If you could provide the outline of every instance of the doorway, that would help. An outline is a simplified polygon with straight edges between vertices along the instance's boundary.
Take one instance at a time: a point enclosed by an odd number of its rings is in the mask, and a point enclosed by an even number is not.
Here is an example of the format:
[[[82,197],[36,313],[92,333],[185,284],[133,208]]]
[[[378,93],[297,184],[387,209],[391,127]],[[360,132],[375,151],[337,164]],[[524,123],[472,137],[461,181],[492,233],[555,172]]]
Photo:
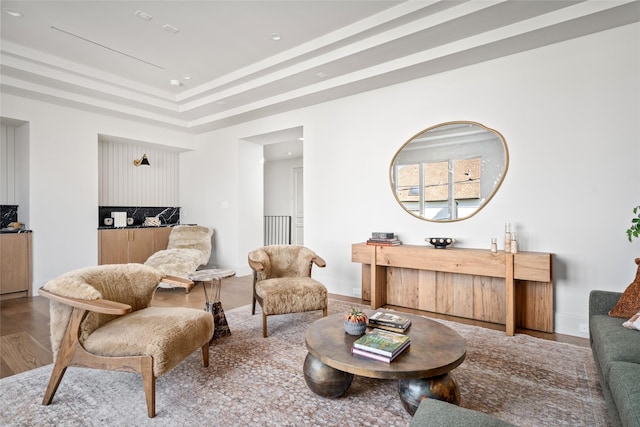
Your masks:
[[[303,155],[302,126],[264,134],[243,139],[263,146],[263,212],[265,228],[264,244],[284,244],[288,243],[300,245],[304,245],[304,202]],[[277,230],[266,229],[274,222],[279,225]],[[286,239],[279,234],[284,227],[287,231]],[[287,226],[282,225],[283,219],[287,222]]]

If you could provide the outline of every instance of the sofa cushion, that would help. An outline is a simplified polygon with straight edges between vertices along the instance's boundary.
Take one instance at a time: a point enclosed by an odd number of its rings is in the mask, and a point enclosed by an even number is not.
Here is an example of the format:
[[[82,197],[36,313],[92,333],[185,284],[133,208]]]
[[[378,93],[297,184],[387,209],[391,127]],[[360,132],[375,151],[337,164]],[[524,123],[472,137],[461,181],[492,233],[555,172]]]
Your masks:
[[[492,415],[460,407],[456,405],[443,401],[427,398],[421,402],[410,423],[410,427],[449,427],[453,426],[460,427],[508,427],[513,425]]]
[[[639,311],[640,311],[640,258],[636,258],[635,261],[638,266],[635,278],[634,280],[626,289],[616,305],[609,313],[610,316],[626,318],[627,319],[631,317]]]
[[[590,332],[592,340],[592,348],[597,356],[597,361],[600,365],[602,374],[605,381],[610,382],[609,377],[609,369],[612,363],[616,361],[629,362],[637,362],[640,354],[640,334],[633,330],[628,329],[622,326],[623,321],[619,318],[602,315],[595,315],[590,317]]]
[[[640,426],[640,397],[640,364],[627,362],[612,362],[609,371],[609,386],[618,411],[621,422],[624,426]]]

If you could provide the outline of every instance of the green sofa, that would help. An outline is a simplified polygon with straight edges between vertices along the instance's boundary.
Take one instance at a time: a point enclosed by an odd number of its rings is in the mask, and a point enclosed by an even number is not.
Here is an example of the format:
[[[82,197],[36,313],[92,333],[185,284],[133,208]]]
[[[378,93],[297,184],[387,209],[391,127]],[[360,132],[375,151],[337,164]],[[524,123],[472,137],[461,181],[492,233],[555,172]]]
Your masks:
[[[427,398],[421,402],[410,423],[410,427],[513,427],[514,425],[506,422],[494,416],[477,411],[460,407],[456,405],[443,401]]]
[[[640,331],[626,328],[621,325],[626,319],[608,316],[608,312],[615,306],[622,294],[615,292],[595,290],[590,293],[589,304],[589,318],[590,344],[599,374],[601,385],[605,399],[610,423],[614,426],[640,427]]]

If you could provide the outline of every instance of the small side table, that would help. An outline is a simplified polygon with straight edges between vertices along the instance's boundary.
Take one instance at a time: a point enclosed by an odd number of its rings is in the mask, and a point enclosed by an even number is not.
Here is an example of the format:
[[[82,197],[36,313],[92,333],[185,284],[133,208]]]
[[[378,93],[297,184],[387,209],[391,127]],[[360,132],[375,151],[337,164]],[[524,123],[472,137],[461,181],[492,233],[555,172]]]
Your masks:
[[[206,269],[197,271],[189,275],[189,279],[194,282],[202,282],[205,299],[205,310],[212,313],[214,321],[214,332],[210,344],[216,339],[223,336],[229,336],[231,333],[222,306],[220,299],[221,283],[222,279],[235,276],[235,272],[231,270],[215,269]],[[211,282],[209,292],[207,292],[207,282]]]

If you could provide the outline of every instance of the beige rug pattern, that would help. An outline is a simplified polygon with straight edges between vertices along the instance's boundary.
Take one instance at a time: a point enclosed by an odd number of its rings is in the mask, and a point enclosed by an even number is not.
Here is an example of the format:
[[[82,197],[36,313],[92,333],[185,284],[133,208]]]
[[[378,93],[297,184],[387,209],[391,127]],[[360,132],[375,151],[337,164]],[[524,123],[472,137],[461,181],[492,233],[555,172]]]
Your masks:
[[[322,316],[319,312],[269,317],[269,338],[262,338],[260,315],[250,315],[250,306],[245,306],[225,313],[232,335],[220,338],[211,346],[211,362],[209,368],[202,367],[200,353],[196,352],[176,368],[157,380],[157,417],[147,419],[142,381],[136,374],[69,367],[50,406],[40,405],[51,370],[51,365],[0,380],[0,425],[5,426],[253,426],[407,426],[411,418],[400,404],[395,381],[356,377],[346,395],[337,399],[328,399],[317,396],[307,388],[302,373],[302,365],[306,354],[304,334],[306,325]],[[489,413],[521,426],[606,426],[604,403],[590,349],[573,345],[542,340],[523,335],[508,338],[501,332],[452,322],[440,321],[460,333],[467,340],[468,352],[465,362],[453,371],[461,390],[461,406]],[[330,313],[343,312],[352,305],[331,299]]]

